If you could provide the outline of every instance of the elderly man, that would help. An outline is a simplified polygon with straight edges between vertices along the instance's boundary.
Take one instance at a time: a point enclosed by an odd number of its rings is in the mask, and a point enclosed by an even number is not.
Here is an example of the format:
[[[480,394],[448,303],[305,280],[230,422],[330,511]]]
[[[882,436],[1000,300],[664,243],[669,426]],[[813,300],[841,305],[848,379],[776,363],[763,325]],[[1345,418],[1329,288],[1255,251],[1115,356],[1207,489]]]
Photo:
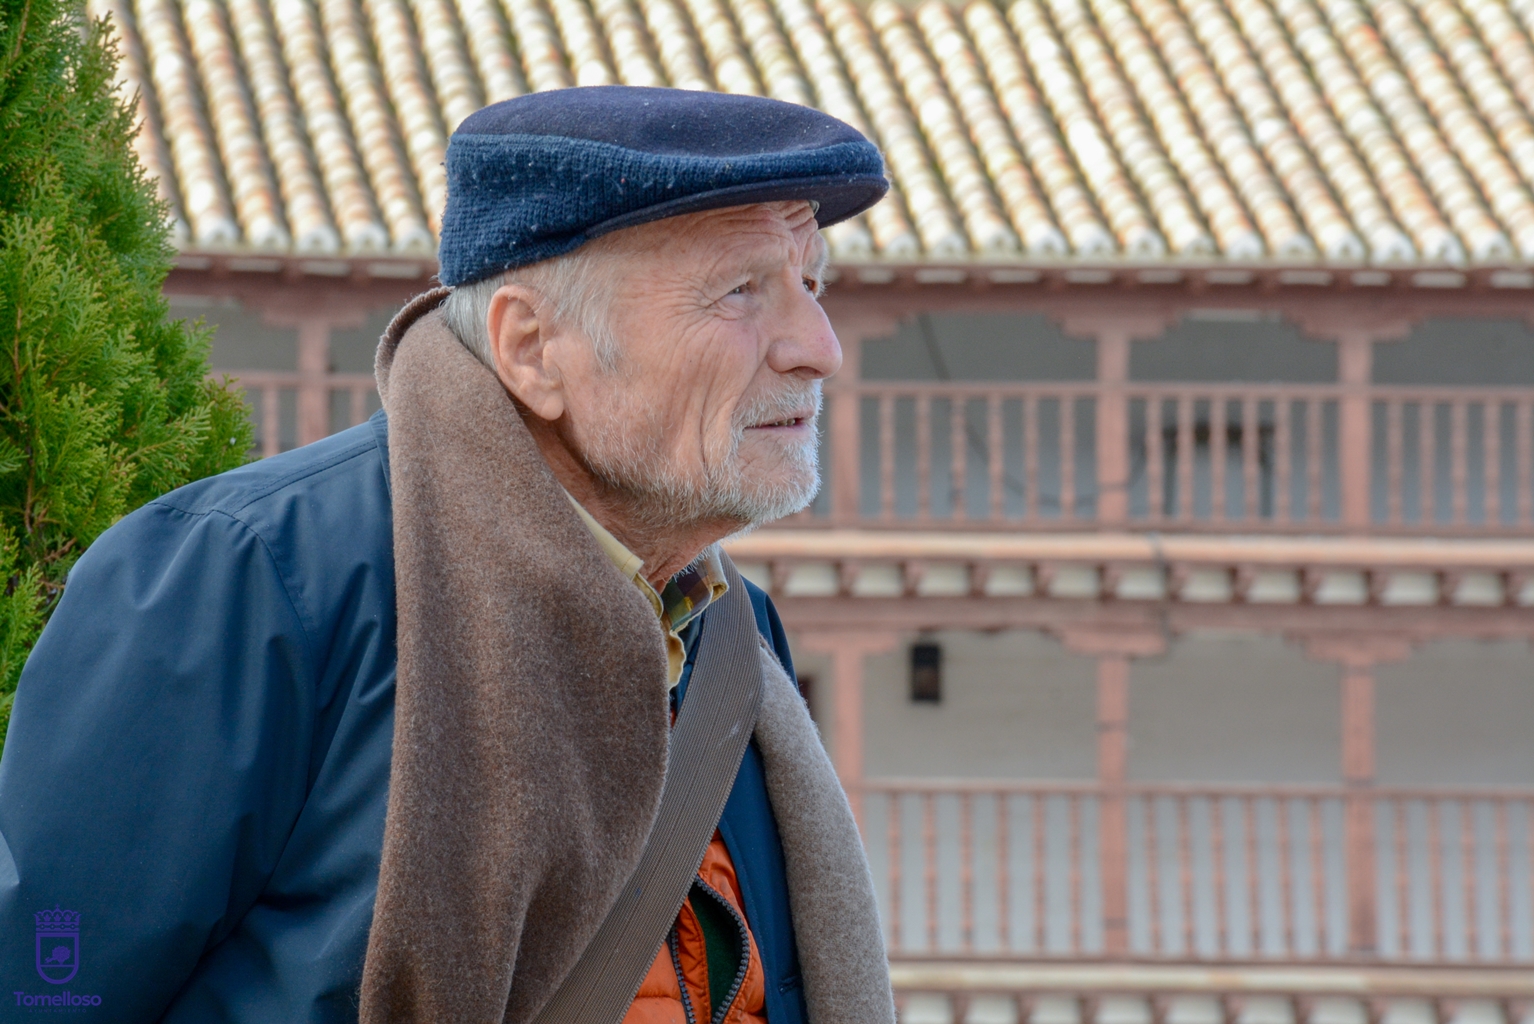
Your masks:
[[[758,98],[614,87],[536,94],[484,109],[463,122],[450,143],[440,289],[412,301],[388,328],[377,357],[383,411],[361,428],[172,493],[121,521],[81,559],[20,683],[0,778],[0,953],[6,1021],[61,1007],[111,1022],[486,1022],[867,1024],[895,1019],[872,888],[853,820],[795,688],[784,634],[766,595],[741,581],[715,542],[803,507],[818,487],[815,427],[822,379],[837,370],[841,352],[818,302],[827,253],[817,229],[869,208],[887,189],[879,152],[854,130],[815,111]]]

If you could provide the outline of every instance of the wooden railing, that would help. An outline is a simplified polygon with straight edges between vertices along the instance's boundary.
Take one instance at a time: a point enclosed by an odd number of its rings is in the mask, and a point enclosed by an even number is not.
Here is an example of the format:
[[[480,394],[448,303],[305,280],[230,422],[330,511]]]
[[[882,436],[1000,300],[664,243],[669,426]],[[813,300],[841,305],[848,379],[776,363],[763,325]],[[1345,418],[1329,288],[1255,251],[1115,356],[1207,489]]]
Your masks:
[[[849,381],[828,388],[823,449],[829,485],[811,510],[791,522],[799,526],[1018,529],[1145,528],[1461,534],[1527,533],[1534,525],[1534,390],[1323,385],[1026,383],[980,384]]]
[[[1534,962],[1534,791],[1441,791],[1370,788],[1071,784],[973,780],[874,780],[862,787],[861,818],[892,956],[1312,962],[1452,962],[1497,965]]]
[[[938,961],[898,958],[891,961],[891,977],[902,1024],[1203,1024],[1362,1024],[1410,1021],[1425,1024],[1521,1024],[1534,991],[1534,974],[1518,966],[1498,968],[1414,964],[1228,965],[1179,964]]]
[[[379,407],[373,374],[357,373],[304,374],[297,372],[242,370],[219,370],[213,376],[234,378],[245,391],[256,430],[256,452],[263,457],[269,457],[362,422]]]
[[[827,485],[812,507],[783,525],[929,529],[1119,529],[1419,533],[1441,535],[1514,534],[1534,531],[1534,389],[1368,387],[1354,390],[1341,385],[1019,383],[979,384],[849,381],[828,388],[822,447]],[[223,370],[241,381],[253,406],[260,455],[271,455],[359,422],[378,407],[372,375]]]

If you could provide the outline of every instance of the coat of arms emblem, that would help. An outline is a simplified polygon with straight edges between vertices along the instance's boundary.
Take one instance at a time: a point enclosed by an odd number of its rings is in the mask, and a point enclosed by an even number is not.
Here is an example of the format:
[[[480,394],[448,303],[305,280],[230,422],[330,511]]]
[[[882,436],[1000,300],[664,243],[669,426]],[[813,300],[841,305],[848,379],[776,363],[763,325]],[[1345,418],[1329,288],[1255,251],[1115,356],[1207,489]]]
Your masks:
[[[53,910],[34,912],[36,927],[36,969],[42,979],[54,985],[67,983],[76,976],[79,956],[79,925],[81,914],[76,911],[60,909],[57,905]]]

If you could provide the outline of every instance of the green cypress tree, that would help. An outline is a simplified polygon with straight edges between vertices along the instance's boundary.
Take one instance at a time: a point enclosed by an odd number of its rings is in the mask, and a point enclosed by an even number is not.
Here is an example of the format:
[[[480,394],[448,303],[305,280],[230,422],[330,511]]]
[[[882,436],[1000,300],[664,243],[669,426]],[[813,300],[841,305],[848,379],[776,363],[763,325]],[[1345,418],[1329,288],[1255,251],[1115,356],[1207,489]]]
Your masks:
[[[106,22],[89,23],[71,0],[0,0],[0,744],[23,662],[64,587],[68,570],[86,547],[122,515],[171,488],[244,462],[253,436],[238,392],[208,380],[208,333],[170,320],[161,289],[172,260],[165,210],[132,151],[135,113],[113,90],[115,52]]]

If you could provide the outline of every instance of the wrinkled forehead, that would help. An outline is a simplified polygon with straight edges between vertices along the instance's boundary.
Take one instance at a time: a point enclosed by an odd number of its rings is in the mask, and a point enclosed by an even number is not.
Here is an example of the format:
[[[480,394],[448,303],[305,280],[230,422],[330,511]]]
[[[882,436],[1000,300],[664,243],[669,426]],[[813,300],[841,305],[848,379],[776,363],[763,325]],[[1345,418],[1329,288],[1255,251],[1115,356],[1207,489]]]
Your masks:
[[[720,257],[733,253],[743,256],[756,252],[783,256],[800,266],[822,268],[828,256],[828,249],[819,229],[814,205],[807,201],[793,200],[751,204],[686,214],[623,230],[612,236],[614,245],[638,255],[688,254],[712,253]]]

